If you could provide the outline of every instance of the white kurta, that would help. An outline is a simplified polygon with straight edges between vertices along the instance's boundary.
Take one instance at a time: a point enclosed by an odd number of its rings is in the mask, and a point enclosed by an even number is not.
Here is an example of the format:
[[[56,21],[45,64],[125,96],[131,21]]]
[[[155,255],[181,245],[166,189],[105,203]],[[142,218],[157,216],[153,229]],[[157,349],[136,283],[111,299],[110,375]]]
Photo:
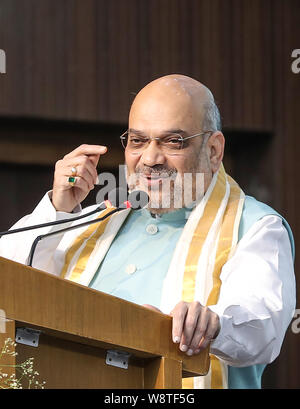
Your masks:
[[[225,361],[228,365],[242,367],[258,364],[270,363],[278,356],[286,330],[293,316],[295,305],[295,282],[291,247],[287,231],[283,226],[281,218],[277,216],[272,215],[264,217],[256,222],[252,226],[239,242],[232,258],[223,266],[221,274],[222,285],[218,303],[210,308],[220,316],[221,329],[217,338],[212,342],[211,352]],[[55,236],[44,240],[37,245],[33,266],[41,270],[58,275],[63,267],[65,253],[72,242],[85,228],[81,228],[67,233],[63,237]],[[21,263],[26,263],[33,240],[36,236],[60,229],[68,225],[58,226],[45,228],[3,237],[0,241],[0,256],[8,258]],[[70,226],[75,215],[56,211],[50,200],[51,192],[48,192],[32,213],[19,221],[11,228],[18,228],[66,218],[70,218]],[[91,275],[96,272],[114,237],[107,237],[103,246],[89,259],[89,273],[83,279],[82,284],[88,285],[91,279]],[[91,211],[93,206],[82,210],[78,206],[75,210],[84,213]],[[110,223],[120,223],[115,221],[113,216]],[[73,223],[78,225],[81,220]]]

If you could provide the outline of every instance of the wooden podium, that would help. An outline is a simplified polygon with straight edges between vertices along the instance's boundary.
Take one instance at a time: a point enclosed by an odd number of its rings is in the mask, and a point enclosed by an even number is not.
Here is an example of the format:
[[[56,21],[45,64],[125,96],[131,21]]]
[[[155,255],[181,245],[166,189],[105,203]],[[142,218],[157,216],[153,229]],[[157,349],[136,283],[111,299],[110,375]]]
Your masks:
[[[15,338],[16,330],[27,328],[40,331],[37,347],[18,343],[16,347],[17,357],[8,357],[10,364],[22,362],[30,357],[34,357],[34,369],[39,372],[41,380],[46,381],[45,388],[135,388],[139,389],[166,388],[181,388],[182,378],[207,374],[209,367],[209,359],[208,348],[192,358],[185,355],[171,340],[171,317],[52,275],[0,257],[0,310],[4,316],[1,321],[6,317],[5,332],[0,333],[0,349],[6,337]]]

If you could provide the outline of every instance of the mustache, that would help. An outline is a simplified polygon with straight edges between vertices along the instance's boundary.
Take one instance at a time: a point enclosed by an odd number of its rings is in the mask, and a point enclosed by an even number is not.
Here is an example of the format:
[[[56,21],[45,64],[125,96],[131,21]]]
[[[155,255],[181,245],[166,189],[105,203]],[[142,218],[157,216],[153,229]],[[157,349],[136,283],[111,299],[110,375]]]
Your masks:
[[[175,175],[177,175],[177,170],[173,168],[167,168],[163,165],[155,165],[152,167],[144,167],[146,166],[141,167],[137,167],[135,170],[135,174],[140,175],[150,175],[169,177]]]

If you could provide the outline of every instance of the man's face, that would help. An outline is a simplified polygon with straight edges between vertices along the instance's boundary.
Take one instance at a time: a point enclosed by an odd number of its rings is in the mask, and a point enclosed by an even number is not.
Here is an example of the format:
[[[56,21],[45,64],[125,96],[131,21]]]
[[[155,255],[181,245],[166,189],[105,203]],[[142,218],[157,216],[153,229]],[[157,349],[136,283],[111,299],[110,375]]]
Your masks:
[[[157,141],[152,139],[144,149],[138,153],[129,149],[124,150],[128,176],[127,180],[130,190],[136,189],[145,191],[149,194],[150,200],[149,209],[156,213],[164,213],[190,204],[191,201],[202,196],[210,181],[211,172],[208,157],[202,135],[188,140],[181,151],[167,152]],[[202,114],[192,103],[191,98],[175,86],[175,89],[167,90],[163,88],[163,92],[159,89],[136,98],[131,110],[129,120],[129,130],[134,134],[148,138],[163,138],[168,132],[175,131],[184,137],[196,134],[201,132]],[[205,181],[202,179],[205,173]]]

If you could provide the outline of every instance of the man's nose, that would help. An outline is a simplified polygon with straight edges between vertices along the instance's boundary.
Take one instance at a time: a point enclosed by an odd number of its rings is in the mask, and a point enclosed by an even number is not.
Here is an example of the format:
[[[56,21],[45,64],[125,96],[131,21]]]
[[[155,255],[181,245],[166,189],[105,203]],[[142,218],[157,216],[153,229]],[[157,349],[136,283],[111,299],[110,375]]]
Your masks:
[[[166,159],[164,154],[156,140],[152,140],[145,149],[142,154],[141,159],[144,165],[149,166],[153,166],[159,164],[164,164]]]

